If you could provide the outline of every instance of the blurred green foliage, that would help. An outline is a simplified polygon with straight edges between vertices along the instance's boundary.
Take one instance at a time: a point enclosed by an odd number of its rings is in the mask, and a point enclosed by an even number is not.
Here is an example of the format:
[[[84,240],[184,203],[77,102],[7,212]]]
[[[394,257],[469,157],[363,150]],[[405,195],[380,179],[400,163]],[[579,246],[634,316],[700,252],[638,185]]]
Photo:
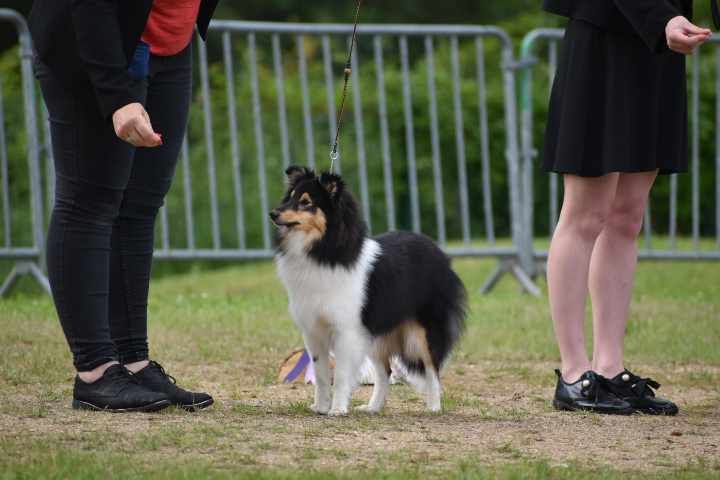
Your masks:
[[[514,38],[517,55],[522,37],[534,28],[563,25],[561,20],[539,12],[538,2],[516,0],[501,2],[433,2],[404,0],[381,5],[367,1],[362,21],[500,24]],[[233,35],[235,100],[240,144],[244,215],[247,223],[247,247],[262,248],[262,226],[267,216],[259,201],[258,164],[247,39],[244,35]],[[212,34],[209,45],[210,78],[213,118],[213,145],[217,160],[217,194],[220,208],[222,245],[230,248],[238,245],[228,114],[227,87],[219,34]],[[17,50],[13,49],[0,56],[0,78],[3,86],[13,199],[13,242],[19,244],[28,240],[28,227],[26,162],[22,111]],[[508,196],[506,175],[504,101],[499,41],[488,39],[482,43],[485,53],[492,189],[497,236],[508,236]],[[360,85],[352,85],[352,94],[359,90],[363,109],[373,232],[387,229],[378,108],[378,89],[371,42],[367,36],[360,43],[358,52]],[[422,39],[410,39],[412,105],[423,231],[434,236],[436,231],[431,149],[427,65]],[[435,40],[436,81],[448,238],[454,240],[461,236],[457,190],[457,156],[450,47],[446,39]],[[461,91],[473,237],[482,238],[486,233],[482,207],[481,154],[475,43],[471,40],[460,42]],[[390,145],[399,228],[410,228],[410,216],[401,71],[396,39],[388,38],[384,42],[385,71]],[[269,36],[258,35],[258,78],[270,207],[283,192],[282,160],[276,85]],[[712,234],[714,228],[715,144],[715,66],[713,49],[705,48],[702,55],[700,144],[702,232]],[[307,21],[350,21],[354,2],[340,7],[338,1],[312,1],[234,2],[222,1],[219,18]],[[210,199],[207,152],[199,77],[196,78],[189,136],[196,247],[211,247]],[[328,93],[324,77],[322,50],[319,39],[307,37],[305,43],[308,61],[315,162],[319,167],[326,167],[329,135]],[[282,47],[292,163],[308,164],[295,39],[283,38]],[[353,100],[350,96],[342,145],[342,167],[351,189],[359,195],[357,142]],[[167,202],[170,221],[170,239],[172,247],[185,247],[186,230],[183,191],[184,172],[181,167]],[[541,147],[546,110],[549,74],[543,46],[537,52],[542,61],[536,70],[534,100],[536,146]],[[544,235],[548,230],[548,176],[536,170],[536,232]],[[655,231],[667,232],[669,181],[662,177],[654,191],[653,216]],[[679,177],[679,230],[686,235],[691,229],[690,175]],[[333,100],[339,91],[345,52],[345,39],[332,39]]]

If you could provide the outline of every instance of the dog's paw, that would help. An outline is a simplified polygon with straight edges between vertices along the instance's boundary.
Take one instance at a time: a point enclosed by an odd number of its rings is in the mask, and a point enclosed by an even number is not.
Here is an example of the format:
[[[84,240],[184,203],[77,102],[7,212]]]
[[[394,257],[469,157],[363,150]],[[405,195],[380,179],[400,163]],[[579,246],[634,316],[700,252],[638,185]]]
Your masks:
[[[314,413],[320,415],[327,415],[329,411],[329,407],[319,408],[316,404],[312,404],[309,408]]]
[[[348,410],[346,409],[340,409],[332,408],[328,413],[329,416],[336,417],[340,417],[347,416],[348,414]]]
[[[380,413],[382,409],[380,408],[373,407],[369,404],[368,404],[357,407],[355,411],[371,414],[378,414]]]

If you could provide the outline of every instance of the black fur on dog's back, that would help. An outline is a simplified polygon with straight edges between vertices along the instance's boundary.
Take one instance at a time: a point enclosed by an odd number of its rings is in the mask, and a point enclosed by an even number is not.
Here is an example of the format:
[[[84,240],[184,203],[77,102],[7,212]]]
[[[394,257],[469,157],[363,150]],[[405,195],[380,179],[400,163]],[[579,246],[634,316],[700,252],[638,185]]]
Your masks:
[[[449,259],[428,237],[412,233],[394,232],[372,238],[381,246],[382,251],[368,279],[365,304],[362,314],[363,324],[374,337],[385,336],[406,322],[416,322],[426,330],[428,347],[435,369],[439,370],[464,330],[466,311],[466,291],[460,279],[451,268]],[[426,367],[414,359],[402,359],[411,370],[423,371]]]

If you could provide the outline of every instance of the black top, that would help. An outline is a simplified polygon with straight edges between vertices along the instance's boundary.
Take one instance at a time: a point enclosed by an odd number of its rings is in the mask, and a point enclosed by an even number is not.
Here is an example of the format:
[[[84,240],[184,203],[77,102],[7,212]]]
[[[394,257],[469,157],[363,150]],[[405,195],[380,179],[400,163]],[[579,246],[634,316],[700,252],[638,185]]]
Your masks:
[[[37,56],[56,77],[68,85],[89,82],[94,88],[102,114],[109,119],[118,108],[141,100],[132,87],[133,81],[128,73],[129,62],[143,33],[153,4],[153,0],[35,0],[29,19],[30,28]],[[210,20],[219,0],[202,0],[197,22],[199,32],[205,38]]]
[[[661,53],[667,49],[665,34],[665,28],[669,20],[680,15],[691,18],[693,11],[692,0],[544,0],[543,10],[571,18],[586,21],[599,27],[618,32],[638,35],[653,52]]]

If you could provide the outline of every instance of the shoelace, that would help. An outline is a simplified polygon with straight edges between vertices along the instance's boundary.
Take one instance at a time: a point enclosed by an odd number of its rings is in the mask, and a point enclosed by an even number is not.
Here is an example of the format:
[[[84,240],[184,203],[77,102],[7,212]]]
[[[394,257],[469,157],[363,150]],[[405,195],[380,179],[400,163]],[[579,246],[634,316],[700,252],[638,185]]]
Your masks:
[[[109,378],[116,381],[120,381],[124,384],[120,388],[119,394],[121,393],[133,385],[139,384],[139,382],[130,371],[123,367],[122,369],[113,370],[113,371],[109,373]]]
[[[581,393],[586,397],[593,400],[596,403],[598,403],[603,392],[603,378],[599,377],[585,379],[591,383],[588,386],[581,389]]]
[[[651,396],[655,396],[653,389],[658,389],[661,385],[656,381],[650,378],[643,378],[638,376],[631,373],[627,373],[630,378],[626,383],[630,384],[629,388],[637,395],[641,397],[649,395]]]
[[[164,368],[158,363],[154,361],[151,361],[149,365],[159,370],[163,376],[164,376],[170,380],[173,384],[177,383],[175,378],[166,372]]]

